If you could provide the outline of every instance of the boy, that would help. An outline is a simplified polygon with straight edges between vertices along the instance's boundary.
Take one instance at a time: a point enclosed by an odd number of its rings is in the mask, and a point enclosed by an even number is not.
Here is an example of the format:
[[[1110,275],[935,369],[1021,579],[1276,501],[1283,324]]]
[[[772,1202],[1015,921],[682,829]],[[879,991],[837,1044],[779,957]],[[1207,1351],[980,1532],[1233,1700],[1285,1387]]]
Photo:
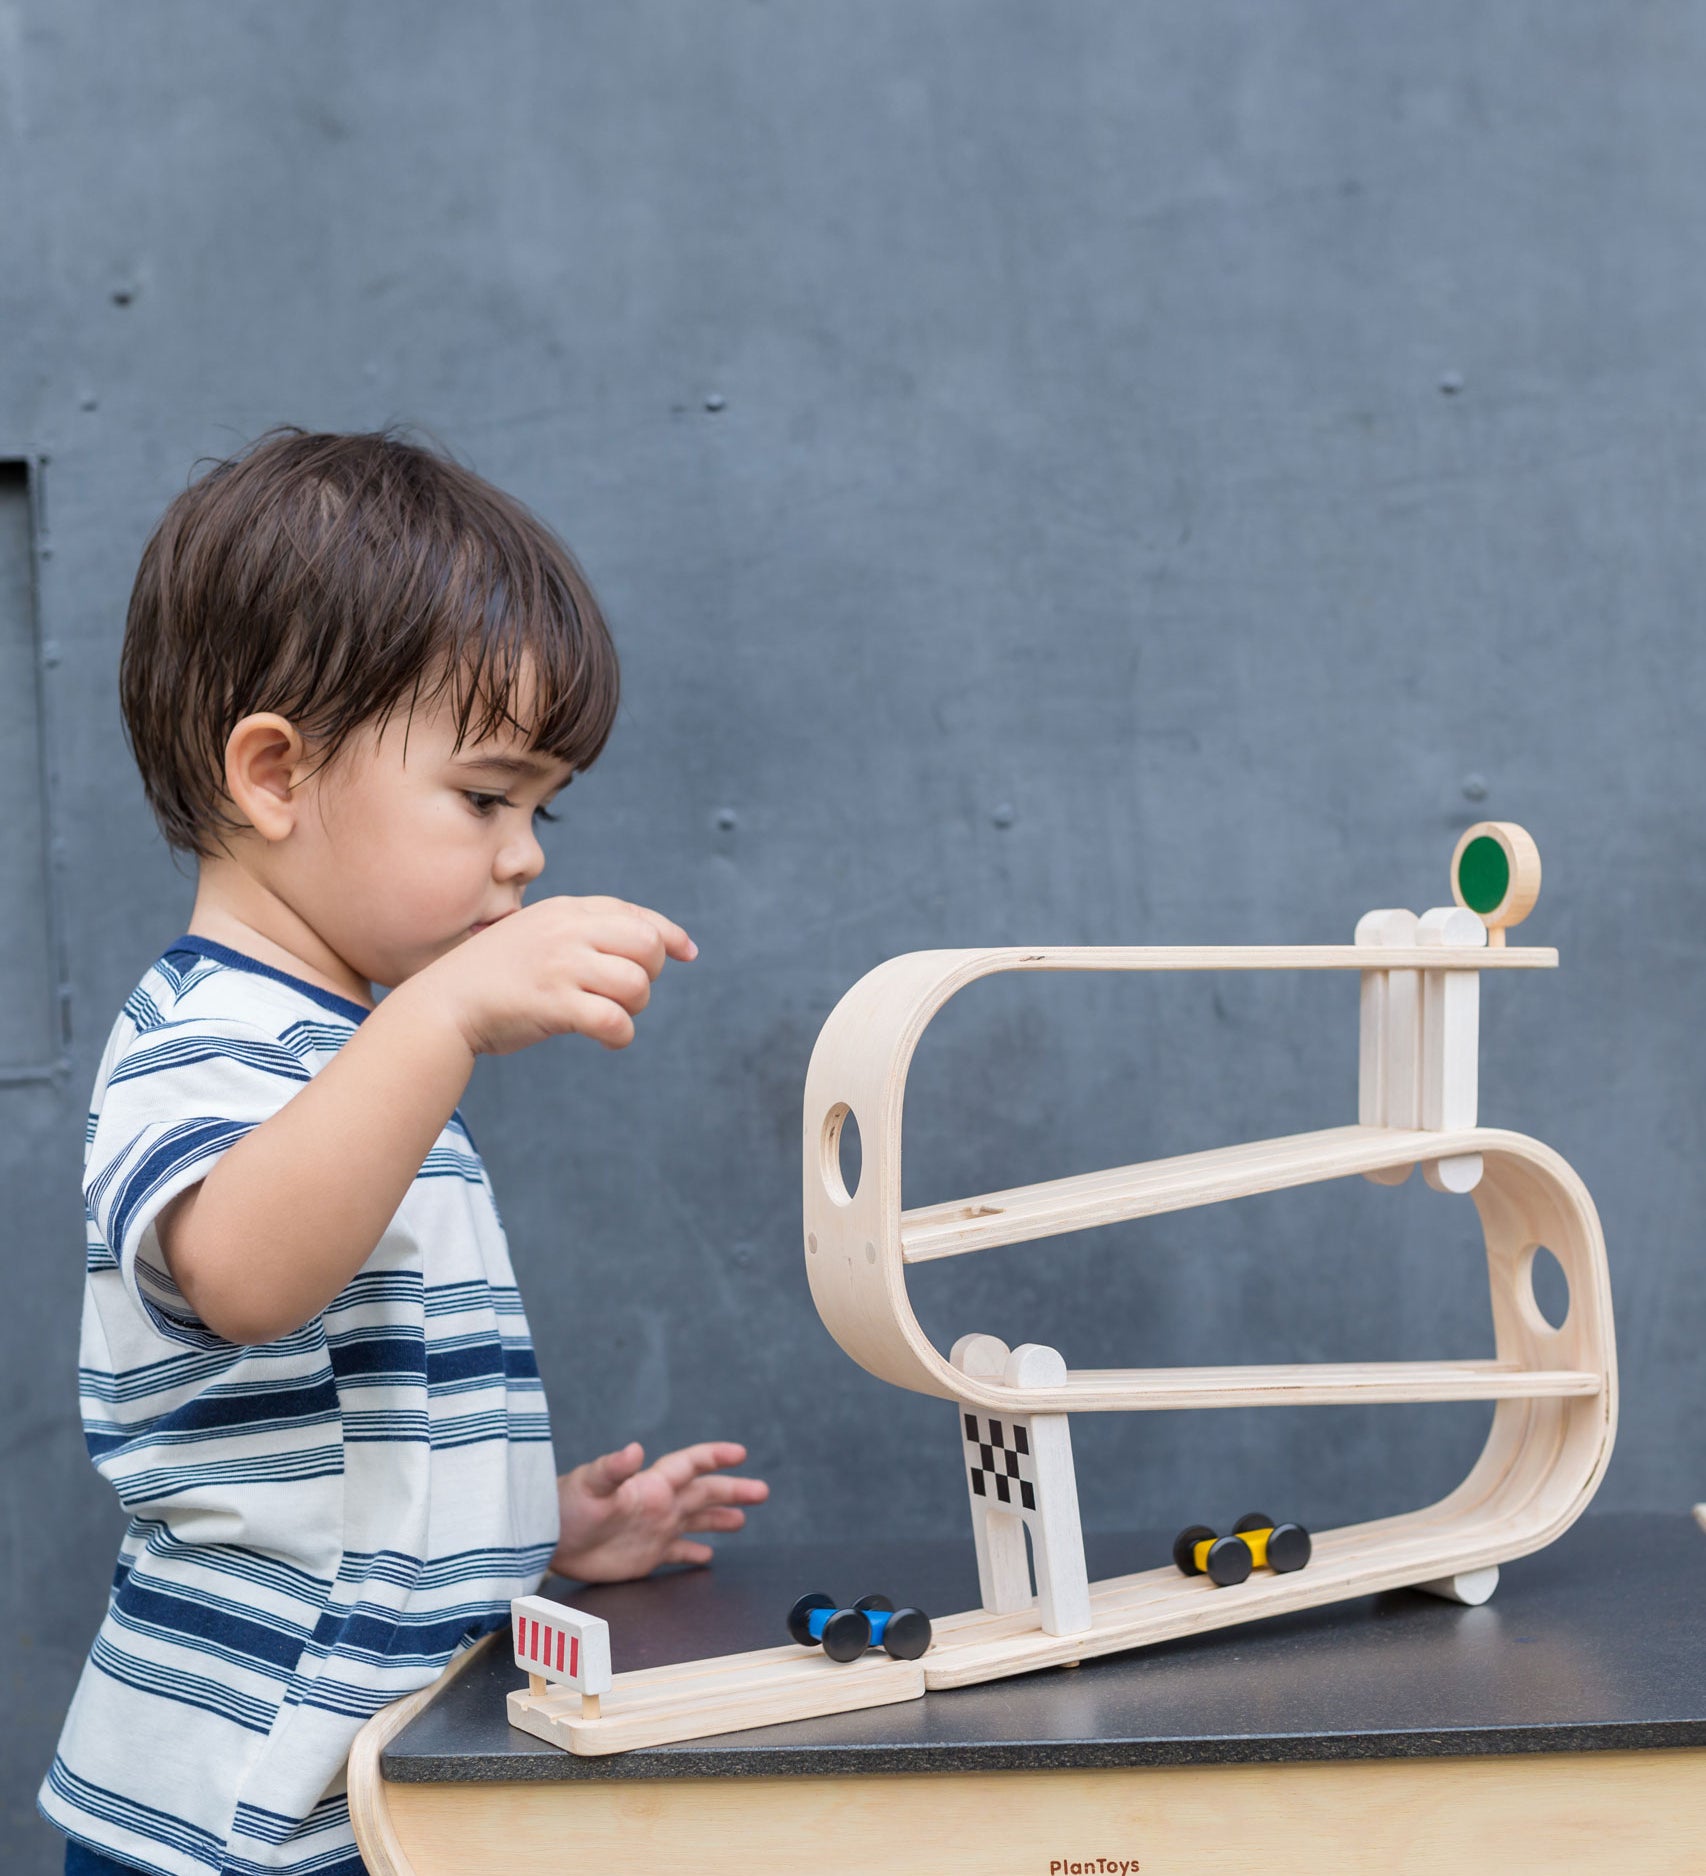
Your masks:
[[[532,822],[604,745],[616,711],[618,666],[595,600],[568,550],[529,513],[456,463],[387,435],[312,435],[288,429],[217,466],[172,502],[145,552],[129,611],[120,677],[125,723],[150,802],[170,844],[199,856],[189,931],[149,969],[115,1025],[95,1082],[86,1158],[88,1257],[79,1393],[91,1456],[130,1514],[111,1596],[39,1803],[69,1839],[67,1870],[359,1874],[342,1775],[353,1733],[381,1705],[425,1683],[550,1570],[581,1580],[615,1580],[711,1553],[685,1533],[736,1530],[766,1486],[725,1474],[744,1449],[711,1442],[644,1464],[637,1444],[555,1477],[545,1404],[488,1177],[457,1107],[475,1060],[573,1031],[624,1048],[665,961],[697,955],[685,931],[658,913],[608,898],[521,900],[545,863]]]

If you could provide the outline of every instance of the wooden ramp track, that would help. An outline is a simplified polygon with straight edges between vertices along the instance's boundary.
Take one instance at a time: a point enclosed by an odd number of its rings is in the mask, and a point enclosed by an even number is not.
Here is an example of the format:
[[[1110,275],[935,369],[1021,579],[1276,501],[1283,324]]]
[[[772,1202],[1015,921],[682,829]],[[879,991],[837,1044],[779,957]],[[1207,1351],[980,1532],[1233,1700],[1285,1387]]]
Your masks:
[[[536,1696],[519,1687],[507,1696],[510,1724],[579,1755],[596,1756],[908,1701],[930,1690],[948,1689],[1057,1666],[1356,1596],[1404,1587],[1483,1567],[1537,1546],[1494,1518],[1446,1530],[1430,1512],[1316,1534],[1310,1564],[1286,1576],[1258,1570],[1243,1584],[1218,1589],[1205,1577],[1184,1577],[1169,1564],[1091,1585],[1092,1628],[1072,1636],[1052,1636],[1038,1629],[1035,1608],[1004,1616],[976,1610],[937,1619],[932,1647],[919,1662],[896,1661],[876,1650],[848,1665],[791,1645],[618,1674],[594,1721],[581,1717],[579,1694],[558,1689]]]
[[[600,1702],[600,1717],[583,1719],[579,1693],[557,1689],[533,1696],[524,1686],[509,1693],[507,1704],[510,1724],[580,1755],[595,1756],[917,1699],[926,1690],[925,1661],[899,1661],[875,1650],[856,1662],[839,1665],[819,1651],[791,1645],[618,1674]]]
[[[908,1265],[1326,1181],[1478,1151],[1483,1143],[1479,1130],[1433,1131],[1386,1128],[1355,1124],[1106,1169],[901,1212],[902,1255]]]
[[[1528,1368],[1514,1362],[1466,1360],[1393,1362],[1248,1365],[1236,1367],[1069,1371],[1065,1395],[1081,1392],[1087,1403],[1112,1392],[1130,1410],[1166,1410],[1234,1406],[1351,1404],[1581,1396],[1600,1394],[1605,1378],[1595,1371],[1569,1368]]]
[[[858,1196],[838,1205],[807,1176],[808,1274],[820,1313],[844,1349],[884,1379],[998,1413],[1174,1410],[1242,1406],[1588,1397],[1613,1389],[1608,1285],[1597,1218],[1580,1180],[1552,1150],[1520,1135],[1479,1127],[1437,1131],[1350,1125],[1125,1166],[905,1211]],[[957,1373],[923,1333],[906,1296],[906,1282],[913,1265],[1101,1225],[1454,1157],[1485,1163],[1475,1202],[1490,1233],[1496,1359],[1179,1368],[1069,1370],[1063,1384],[1011,1392],[990,1381]],[[1533,1245],[1546,1243],[1564,1264],[1573,1299],[1569,1322],[1558,1332],[1533,1311],[1528,1272]]]

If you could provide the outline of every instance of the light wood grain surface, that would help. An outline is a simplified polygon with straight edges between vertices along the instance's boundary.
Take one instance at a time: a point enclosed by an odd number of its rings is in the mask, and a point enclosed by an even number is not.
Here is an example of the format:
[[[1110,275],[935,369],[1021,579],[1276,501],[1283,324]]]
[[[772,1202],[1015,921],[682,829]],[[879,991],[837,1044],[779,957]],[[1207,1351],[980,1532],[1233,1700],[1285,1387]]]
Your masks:
[[[1124,1861],[1134,1876],[1247,1876],[1254,1870],[1319,1876],[1698,1876],[1706,1752],[1680,1750],[1259,1766],[596,1783],[386,1786],[383,1797],[403,1864],[373,1865],[375,1876],[657,1876],[669,1871],[719,1876],[1059,1876],[1076,1864],[1101,1876]]]

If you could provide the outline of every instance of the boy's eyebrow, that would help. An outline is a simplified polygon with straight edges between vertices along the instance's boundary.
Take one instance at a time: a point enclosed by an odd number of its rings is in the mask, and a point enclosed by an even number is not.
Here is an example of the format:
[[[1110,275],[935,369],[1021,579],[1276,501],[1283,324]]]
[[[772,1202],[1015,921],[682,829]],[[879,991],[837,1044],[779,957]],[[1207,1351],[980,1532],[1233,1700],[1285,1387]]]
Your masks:
[[[459,758],[463,765],[497,771],[510,775],[547,776],[558,765],[545,759],[528,755],[492,755],[466,755]]]

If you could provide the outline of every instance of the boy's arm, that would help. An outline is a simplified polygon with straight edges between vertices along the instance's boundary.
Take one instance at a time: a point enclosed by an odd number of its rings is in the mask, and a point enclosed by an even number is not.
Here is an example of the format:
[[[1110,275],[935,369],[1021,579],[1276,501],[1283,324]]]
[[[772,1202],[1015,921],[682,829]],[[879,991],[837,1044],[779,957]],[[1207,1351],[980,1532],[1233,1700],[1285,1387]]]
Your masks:
[[[376,1246],[466,1087],[476,1057],[459,1029],[403,984],[380,1004],[310,1083],[224,1154],[208,1176],[172,1201],[155,1226],[173,1280],[201,1321],[226,1340],[245,1344],[272,1341],[309,1321],[341,1291]]]
[[[210,1173],[164,1209],[155,1227],[173,1281],[204,1324],[227,1341],[251,1343],[275,1340],[314,1318],[345,1287],[376,1247],[466,1086],[477,1053],[506,1053],[549,1035],[580,1031],[613,1048],[625,1046],[666,955],[688,958],[696,952],[684,931],[659,915],[617,900],[556,898],[510,914],[396,987],[306,1087],[224,1153]]]

